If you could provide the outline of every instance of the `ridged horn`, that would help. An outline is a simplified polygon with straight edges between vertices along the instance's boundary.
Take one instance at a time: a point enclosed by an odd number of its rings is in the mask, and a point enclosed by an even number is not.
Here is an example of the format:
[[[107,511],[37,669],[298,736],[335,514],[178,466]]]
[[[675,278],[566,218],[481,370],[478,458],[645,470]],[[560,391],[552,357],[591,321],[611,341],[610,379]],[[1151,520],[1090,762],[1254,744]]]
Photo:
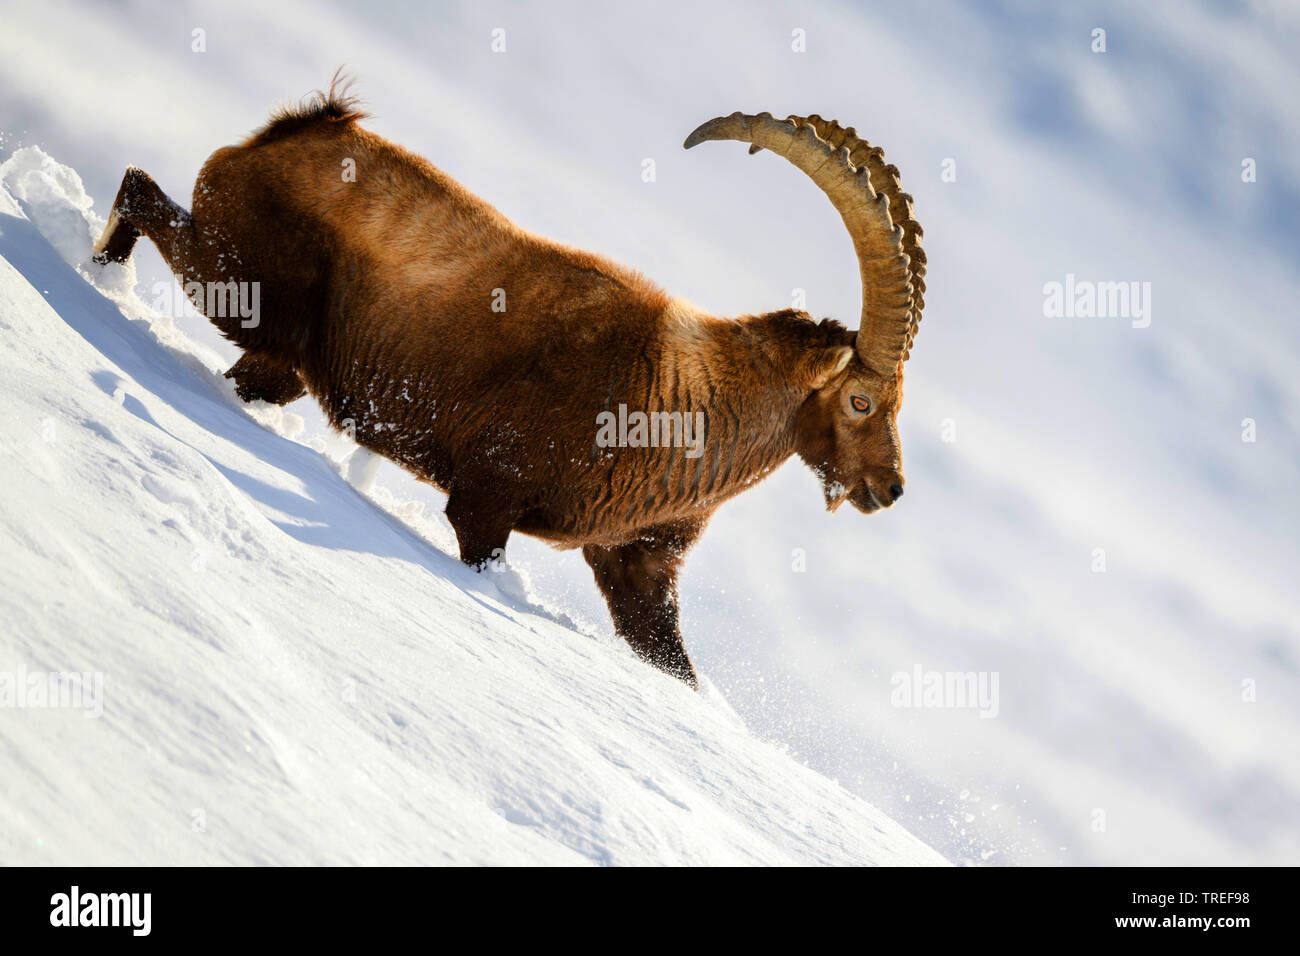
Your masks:
[[[897,189],[896,169],[892,181],[880,155],[873,160],[870,147],[854,136],[834,145],[820,134],[819,127],[833,138],[848,131],[815,117],[792,117],[780,122],[767,113],[749,115],[738,112],[703,123],[683,143],[687,149],[707,140],[734,140],[751,144],[751,152],[766,148],[782,156],[806,173],[826,194],[846,225],[858,258],[862,284],[862,314],[855,346],[863,362],[882,377],[891,377],[898,362],[906,356],[914,329],[913,310],[916,299],[911,277],[923,275],[924,257],[921,253],[918,273],[904,248],[909,238],[904,226],[895,225],[891,211],[895,205],[910,219],[910,198]],[[919,253],[919,225],[911,239]],[[879,164],[880,172],[873,177],[873,163]],[[859,152],[860,164],[850,157]],[[882,182],[879,191],[875,185],[876,177]]]
[[[889,197],[891,216],[894,223],[902,227],[904,235],[903,250],[909,259],[909,274],[912,287],[911,318],[908,342],[903,354],[904,361],[908,358],[923,312],[927,257],[921,245],[923,229],[914,217],[912,196],[902,191],[899,171],[895,165],[885,163],[884,151],[859,137],[854,129],[841,127],[836,121],[823,119],[815,113],[806,117],[792,116],[788,118],[797,124],[808,123],[814,127],[819,137],[836,149],[848,147],[850,162],[856,167],[867,166],[873,188]]]

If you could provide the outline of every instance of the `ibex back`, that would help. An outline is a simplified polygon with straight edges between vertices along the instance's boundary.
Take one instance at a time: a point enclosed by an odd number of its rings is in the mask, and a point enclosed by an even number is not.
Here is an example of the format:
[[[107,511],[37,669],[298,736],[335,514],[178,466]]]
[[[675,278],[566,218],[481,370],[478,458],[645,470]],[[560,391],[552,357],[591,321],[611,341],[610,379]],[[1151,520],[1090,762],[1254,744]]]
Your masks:
[[[357,442],[444,489],[463,562],[479,567],[502,556],[511,530],[581,549],[606,598],[616,629],[643,659],[695,686],[696,677],[679,633],[676,580],[681,561],[719,505],[798,454],[819,476],[828,509],[847,500],[864,513],[891,505],[904,492],[896,425],[904,363],[921,315],[924,267],[920,233],[893,166],[851,130],[819,118],[733,115],[704,123],[685,143],[730,138],[771,150],[811,175],[842,215],[862,267],[863,309],[858,331],[793,310],[729,319],[710,316],[621,265],[524,231],[425,160],[362,128],[354,100],[334,87],[299,107],[281,111],[245,143],[216,151],[199,172],[190,213],[173,202],[140,169],[128,169],[96,253],[100,261],[125,261],[141,233],[155,243],[197,307],[244,353],[228,373],[242,398],[284,404],[309,392]],[[214,309],[202,290],[232,283],[257,289],[256,322],[231,309]]]

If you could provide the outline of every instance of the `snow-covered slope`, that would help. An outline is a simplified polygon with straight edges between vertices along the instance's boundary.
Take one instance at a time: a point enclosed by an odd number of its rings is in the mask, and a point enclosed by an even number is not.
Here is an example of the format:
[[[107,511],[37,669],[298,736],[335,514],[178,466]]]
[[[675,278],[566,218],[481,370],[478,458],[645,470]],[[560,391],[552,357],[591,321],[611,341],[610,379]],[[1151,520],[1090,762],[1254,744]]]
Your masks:
[[[75,173],[34,149],[23,149],[0,167],[0,549],[8,580],[0,593],[0,675],[71,675],[85,707],[42,707],[29,684],[24,705],[0,707],[0,862],[11,864],[206,863],[802,863],[938,864],[942,858],[872,806],[751,735],[711,685],[698,695],[638,662],[618,640],[578,633],[531,601],[514,573],[476,575],[449,556],[450,532],[444,522],[372,490],[387,512],[344,480],[336,439],[296,442],[302,421],[277,409],[248,410],[236,400],[215,356],[191,344],[132,295],[132,268],[87,266],[91,237],[101,226]]]

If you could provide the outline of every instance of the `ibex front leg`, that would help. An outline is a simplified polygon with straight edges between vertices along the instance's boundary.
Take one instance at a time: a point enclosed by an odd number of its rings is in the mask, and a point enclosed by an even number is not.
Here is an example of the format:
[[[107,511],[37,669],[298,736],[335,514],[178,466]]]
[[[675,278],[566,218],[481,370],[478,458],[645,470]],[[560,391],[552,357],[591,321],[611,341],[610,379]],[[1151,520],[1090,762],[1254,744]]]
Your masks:
[[[181,277],[191,273],[191,257],[195,244],[195,227],[189,212],[171,200],[146,172],[130,166],[126,171],[104,232],[94,247],[94,260],[99,263],[124,262],[130,256],[136,242],[142,234],[153,241],[174,273]]]
[[[586,545],[582,551],[607,602],[617,632],[644,661],[698,689],[697,675],[685,649],[678,625],[677,577],[683,557],[703,528],[706,518],[697,522],[687,522],[648,530],[639,540],[617,547]]]

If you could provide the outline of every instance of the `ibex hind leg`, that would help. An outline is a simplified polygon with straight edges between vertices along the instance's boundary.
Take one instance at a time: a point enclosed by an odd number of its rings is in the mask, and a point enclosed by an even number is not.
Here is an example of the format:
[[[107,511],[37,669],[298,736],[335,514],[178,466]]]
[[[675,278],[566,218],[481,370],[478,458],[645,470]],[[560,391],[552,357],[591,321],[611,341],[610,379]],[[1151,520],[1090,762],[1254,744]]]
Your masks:
[[[305,388],[296,370],[259,353],[247,352],[224,374],[226,378],[234,379],[237,395],[245,402],[260,400],[279,405],[287,404],[305,395]]]
[[[140,231],[124,220],[115,207],[111,212],[105,230],[93,248],[93,260],[101,264],[125,262],[129,258],[140,235]]]
[[[148,174],[135,167],[128,167],[124,176],[103,234],[94,247],[94,260],[99,263],[122,262],[129,258],[138,239],[143,235],[153,241],[174,273],[184,277],[190,270],[195,241],[194,224],[189,212],[171,200]]]

